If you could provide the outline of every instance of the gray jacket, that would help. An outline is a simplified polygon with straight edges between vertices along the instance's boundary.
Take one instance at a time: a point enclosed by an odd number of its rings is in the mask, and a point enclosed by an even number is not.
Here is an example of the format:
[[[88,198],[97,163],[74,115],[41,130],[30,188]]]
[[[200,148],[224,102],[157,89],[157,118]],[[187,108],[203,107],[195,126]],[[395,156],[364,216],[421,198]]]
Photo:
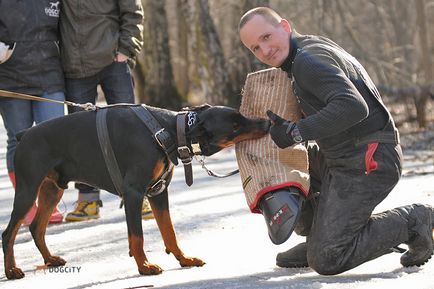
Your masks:
[[[60,21],[61,49],[62,61],[66,78],[81,78],[94,75],[104,68],[112,63],[117,52],[121,52],[130,58],[130,64],[134,64],[135,58],[142,48],[143,14],[141,0],[63,0]]]

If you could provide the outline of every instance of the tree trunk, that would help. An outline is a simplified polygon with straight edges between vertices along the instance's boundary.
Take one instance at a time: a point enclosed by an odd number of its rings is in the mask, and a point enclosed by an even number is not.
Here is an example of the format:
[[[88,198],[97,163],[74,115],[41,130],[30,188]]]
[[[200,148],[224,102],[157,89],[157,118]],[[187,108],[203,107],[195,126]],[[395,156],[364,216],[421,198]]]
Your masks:
[[[210,3],[215,21],[219,28],[219,34],[222,42],[223,50],[226,60],[226,64],[228,76],[230,95],[231,96],[228,100],[229,105],[236,107],[240,106],[241,92],[248,73],[266,68],[268,67],[256,59],[252,53],[245,47],[240,40],[238,30],[238,24],[242,15],[250,9],[259,6],[269,6],[269,0],[244,0],[240,1],[226,0],[211,0]]]
[[[419,38],[421,50],[421,60],[422,69],[425,75],[425,84],[433,80],[433,74],[431,54],[429,52],[429,35],[427,29],[426,15],[425,13],[426,5],[425,0],[416,0],[416,9],[417,13]],[[419,97],[415,99],[416,108],[417,114],[417,120],[420,128],[427,128],[427,123],[426,106],[431,94],[425,93]]]
[[[168,28],[165,10],[165,1],[142,0],[143,4],[145,16],[144,29],[144,44],[142,52],[138,57],[137,65],[135,74],[136,78],[136,94],[140,102],[155,106],[176,110],[180,109],[181,105],[181,98],[176,89],[173,75],[168,38]]]
[[[222,47],[212,18],[209,9],[208,0],[180,0],[181,10],[188,25],[188,48],[189,70],[190,87],[189,92],[189,101],[195,104],[206,102],[213,104],[227,104],[227,100],[230,94],[227,69]]]

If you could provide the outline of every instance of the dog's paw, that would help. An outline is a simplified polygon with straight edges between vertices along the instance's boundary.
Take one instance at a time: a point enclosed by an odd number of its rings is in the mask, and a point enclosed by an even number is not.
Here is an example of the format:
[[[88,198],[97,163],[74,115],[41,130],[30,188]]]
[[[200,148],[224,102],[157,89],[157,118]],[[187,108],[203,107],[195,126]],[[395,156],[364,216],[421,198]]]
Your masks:
[[[204,265],[206,263],[201,260],[201,259],[193,257],[184,257],[180,259],[179,262],[182,268],[183,267],[192,267],[194,266],[199,267]]]
[[[24,277],[25,275],[23,271],[19,268],[15,267],[12,268],[8,270],[5,270],[5,272],[7,279],[20,279]]]
[[[144,266],[139,267],[138,270],[141,275],[156,275],[161,274],[163,270],[157,265],[155,264],[146,263],[142,265]]]
[[[62,258],[58,256],[50,256],[46,261],[45,259],[45,264],[48,266],[56,267],[57,266],[62,266],[66,264],[66,261]]]

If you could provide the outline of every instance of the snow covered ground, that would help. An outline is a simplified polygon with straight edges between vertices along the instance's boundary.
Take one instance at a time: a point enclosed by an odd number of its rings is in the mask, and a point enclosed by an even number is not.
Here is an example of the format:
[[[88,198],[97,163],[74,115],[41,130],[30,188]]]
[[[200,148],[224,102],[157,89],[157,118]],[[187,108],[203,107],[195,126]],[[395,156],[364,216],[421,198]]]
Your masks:
[[[46,239],[52,253],[63,257],[68,262],[62,271],[36,270],[37,266],[43,264],[43,260],[32,239],[27,227],[21,227],[14,247],[17,265],[25,271],[26,277],[20,280],[8,281],[4,274],[3,262],[0,262],[0,288],[178,288],[240,288],[347,289],[377,288],[434,289],[434,260],[422,267],[402,268],[399,262],[400,254],[394,253],[376,259],[337,276],[322,276],[309,269],[286,269],[275,267],[275,257],[278,252],[286,250],[304,240],[294,234],[287,242],[278,246],[272,244],[268,237],[263,217],[249,212],[242,190],[239,175],[223,179],[210,178],[195,162],[194,171],[194,184],[190,188],[185,185],[182,167],[177,167],[169,194],[171,213],[181,247],[187,255],[198,257],[206,262],[205,267],[181,268],[174,257],[164,252],[164,245],[154,220],[143,221],[146,255],[150,261],[161,266],[165,271],[159,276],[142,276],[138,274],[134,259],[128,256],[127,228],[123,209],[119,209],[119,198],[103,191],[102,198],[104,203],[100,219],[81,223],[67,223],[49,226]],[[401,181],[391,194],[375,211],[380,211],[401,205],[418,202],[434,204],[434,166],[432,152],[428,152],[431,156],[422,162],[410,161],[405,168],[414,172],[424,171],[428,174],[410,174]],[[5,165],[5,134],[1,124],[0,135],[0,231],[4,230],[9,220],[13,199],[13,191],[9,182]],[[207,159],[208,168],[221,173],[236,169],[235,151],[230,149]],[[71,183],[58,207],[65,213],[73,208],[77,195]]]

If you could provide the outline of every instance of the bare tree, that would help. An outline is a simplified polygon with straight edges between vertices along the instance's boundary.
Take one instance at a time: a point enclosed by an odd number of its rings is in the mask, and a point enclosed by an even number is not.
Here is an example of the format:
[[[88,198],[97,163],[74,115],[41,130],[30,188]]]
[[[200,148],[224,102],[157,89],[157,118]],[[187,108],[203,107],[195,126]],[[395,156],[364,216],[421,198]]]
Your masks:
[[[176,110],[181,107],[181,98],[177,91],[174,80],[171,62],[171,57],[168,40],[168,29],[166,15],[164,8],[165,4],[164,0],[157,1],[149,0],[143,0],[145,16],[144,31],[144,46],[142,52],[138,58],[138,64],[135,71],[136,89],[136,94],[140,102]]]
[[[425,73],[423,81],[427,83],[434,81],[433,74],[433,63],[432,58],[429,47],[429,35],[427,27],[427,20],[425,11],[427,6],[425,0],[416,0],[416,7],[418,23],[418,32],[421,50],[421,59],[424,59],[421,62],[421,70]],[[427,103],[430,98],[434,93],[432,91],[423,93],[417,97],[415,97],[415,101],[417,113],[417,119],[420,127],[426,127],[427,125],[426,107]]]
[[[210,3],[212,14],[217,26],[220,38],[222,42],[224,55],[226,60],[228,75],[228,79],[230,87],[230,98],[228,103],[233,106],[239,106],[240,103],[241,91],[248,73],[266,68],[266,66],[256,59],[252,53],[248,49],[244,47],[240,40],[238,30],[238,24],[240,19],[243,14],[252,8],[260,6],[269,6],[269,0],[244,0],[240,1],[224,0],[212,0]]]
[[[189,99],[193,102],[209,102],[213,104],[226,104],[229,93],[229,88],[228,77],[225,60],[219,38],[212,18],[209,9],[208,0],[181,0],[180,3],[181,10],[187,22],[188,43],[189,78],[190,82]]]

